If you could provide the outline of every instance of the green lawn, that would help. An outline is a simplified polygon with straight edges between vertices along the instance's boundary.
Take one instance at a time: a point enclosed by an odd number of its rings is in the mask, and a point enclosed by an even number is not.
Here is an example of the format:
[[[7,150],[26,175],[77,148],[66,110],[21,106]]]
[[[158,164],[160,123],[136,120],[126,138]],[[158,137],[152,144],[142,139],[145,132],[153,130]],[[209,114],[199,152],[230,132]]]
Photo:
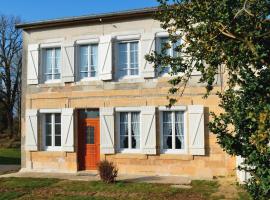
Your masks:
[[[21,154],[20,149],[6,149],[0,148],[0,165],[7,164],[20,164],[21,158]]]
[[[105,184],[99,181],[88,182],[82,181],[73,181],[54,179],[45,179],[23,178],[0,178],[0,200],[5,200],[18,199],[22,200],[31,199],[37,199],[76,200],[101,200],[105,199],[112,200],[146,200],[150,199],[159,200],[176,200],[180,199],[199,200],[211,200],[225,199],[226,194],[219,196],[214,196],[213,194],[218,191],[219,186],[218,181],[192,181],[192,189],[185,189],[173,188],[168,185],[158,184],[136,183],[118,182],[111,185]],[[239,200],[243,198],[236,198]]]

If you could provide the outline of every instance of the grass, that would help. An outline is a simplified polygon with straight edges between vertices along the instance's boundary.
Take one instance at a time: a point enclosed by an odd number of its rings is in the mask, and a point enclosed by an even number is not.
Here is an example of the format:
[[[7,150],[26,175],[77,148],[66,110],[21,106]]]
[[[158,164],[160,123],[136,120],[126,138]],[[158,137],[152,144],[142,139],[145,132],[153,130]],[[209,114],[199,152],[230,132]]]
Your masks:
[[[169,185],[144,183],[131,183],[120,181],[113,184],[108,184],[98,181],[87,182],[85,181],[74,181],[54,179],[28,178],[0,178],[0,200],[4,199],[7,200],[18,199],[22,200],[27,199],[42,199],[71,200],[130,200],[145,200],[149,199],[162,200],[164,199],[169,200],[183,199],[196,200],[212,200],[225,199],[226,193],[218,196],[212,196],[219,188],[219,184],[217,180],[211,181],[191,181],[192,188],[190,189],[173,188]]]
[[[12,165],[10,164],[20,164],[21,160],[21,154],[20,149],[12,149],[4,148],[0,148],[0,165],[8,164]]]

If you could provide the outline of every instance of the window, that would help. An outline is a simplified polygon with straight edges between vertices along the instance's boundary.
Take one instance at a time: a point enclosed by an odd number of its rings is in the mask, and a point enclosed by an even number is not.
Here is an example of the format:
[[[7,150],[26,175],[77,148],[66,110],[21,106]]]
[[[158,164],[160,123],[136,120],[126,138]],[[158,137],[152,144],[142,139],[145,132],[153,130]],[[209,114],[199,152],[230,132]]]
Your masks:
[[[61,48],[47,48],[45,49],[44,50],[44,55],[45,73],[45,82],[47,81],[60,80],[61,74],[60,70],[61,66]]]
[[[61,114],[59,113],[50,114],[52,113],[47,113],[43,115],[45,115],[44,134],[45,141],[45,146],[46,150],[55,149],[61,147]]]
[[[172,151],[170,150],[176,151],[180,150],[185,149],[184,122],[184,112],[182,111],[163,111],[161,114],[162,119],[161,123],[162,127],[161,129],[162,133],[161,139],[161,143],[163,151]]]
[[[120,149],[140,149],[140,112],[121,112],[119,113],[120,117],[119,116],[120,119]]]
[[[118,70],[119,78],[127,76],[131,76],[138,75],[139,73],[139,60],[138,41],[134,41],[132,42],[122,42],[118,43]]]
[[[179,52],[174,49],[181,44],[181,40],[178,40],[176,43],[172,44],[169,39],[168,37],[161,37],[156,41],[159,41],[158,47],[161,54],[166,55],[172,57],[177,57],[179,56]],[[164,67],[160,67],[157,72],[162,75],[170,72],[170,67],[168,66]],[[170,45],[170,48],[166,48],[167,45]]]
[[[89,45],[83,45],[79,46],[79,59],[80,77],[81,79],[95,77],[97,77],[98,73],[98,45],[96,44],[91,44]]]

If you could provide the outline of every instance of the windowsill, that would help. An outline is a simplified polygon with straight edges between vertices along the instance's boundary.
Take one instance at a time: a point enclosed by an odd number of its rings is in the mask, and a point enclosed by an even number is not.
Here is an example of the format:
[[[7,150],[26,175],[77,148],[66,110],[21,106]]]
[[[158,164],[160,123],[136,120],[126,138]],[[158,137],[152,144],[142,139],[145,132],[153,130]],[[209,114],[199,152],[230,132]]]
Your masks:
[[[56,152],[61,152],[62,151],[62,147],[45,147],[44,146],[43,151],[51,152],[55,151]]]
[[[141,154],[142,153],[141,149],[120,149],[116,152],[123,154]]]
[[[61,83],[61,79],[56,79],[58,80],[49,80],[44,82],[44,84],[48,84]]]
[[[128,79],[126,80],[131,79],[135,79],[133,78],[137,79],[142,77],[139,75],[126,75],[128,76],[119,77],[118,80],[124,80]]]
[[[98,77],[86,77],[88,78],[83,78],[78,81],[81,82],[88,82],[94,81],[98,81],[102,80]]]
[[[179,154],[183,154],[181,155],[186,154],[187,154],[187,151],[184,149],[174,150],[170,149],[166,150],[167,149],[161,149],[160,152],[162,154],[172,154],[174,155]]]

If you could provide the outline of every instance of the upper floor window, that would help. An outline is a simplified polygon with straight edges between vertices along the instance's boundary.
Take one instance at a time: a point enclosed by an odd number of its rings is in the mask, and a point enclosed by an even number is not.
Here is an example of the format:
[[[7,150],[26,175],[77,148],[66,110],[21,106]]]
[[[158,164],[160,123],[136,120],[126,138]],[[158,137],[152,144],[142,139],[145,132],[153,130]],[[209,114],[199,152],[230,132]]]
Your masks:
[[[61,113],[47,113],[43,115],[45,115],[44,130],[44,138],[45,148],[48,150],[52,149],[53,150],[54,150],[61,147]]]
[[[179,52],[175,50],[177,46],[179,46],[181,44],[181,40],[179,40],[175,43],[172,43],[169,39],[169,37],[161,37],[157,39],[158,43],[158,52],[165,56],[176,57],[180,56],[179,55]],[[162,75],[170,72],[170,67],[168,66],[164,66],[166,67],[159,67],[161,68],[156,71]]]
[[[91,44],[89,45],[81,45],[79,48],[79,59],[80,77],[81,79],[95,77],[97,77],[98,73],[98,45],[96,44]]]
[[[120,112],[120,137],[120,149],[140,149],[140,112]]]
[[[61,48],[48,48],[44,49],[44,55],[45,73],[45,81],[47,81],[60,80],[61,76],[61,70],[60,72],[61,66]]]
[[[132,41],[130,42],[122,42],[118,43],[118,70],[119,78],[125,77],[126,76],[130,76],[139,75],[139,52],[138,48],[139,42],[137,41]]]
[[[182,111],[163,111],[161,116],[162,116],[161,122],[162,128],[162,134],[161,139],[162,149],[165,151],[171,151],[180,150],[185,148],[184,127],[184,112]]]

